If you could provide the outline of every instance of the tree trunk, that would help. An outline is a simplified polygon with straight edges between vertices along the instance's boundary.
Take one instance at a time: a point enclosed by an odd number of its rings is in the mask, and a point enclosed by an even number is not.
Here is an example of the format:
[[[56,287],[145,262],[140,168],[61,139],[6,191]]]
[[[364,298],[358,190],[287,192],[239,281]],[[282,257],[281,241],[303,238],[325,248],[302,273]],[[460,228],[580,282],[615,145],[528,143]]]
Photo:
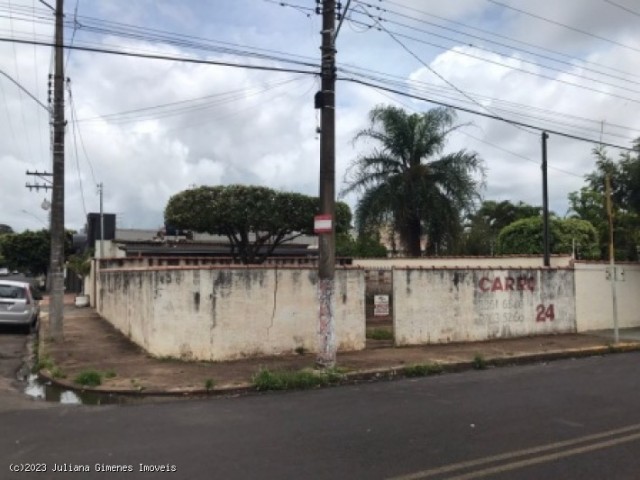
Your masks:
[[[421,223],[419,218],[413,216],[408,218],[401,234],[407,256],[414,257],[420,257],[422,253],[421,248]]]

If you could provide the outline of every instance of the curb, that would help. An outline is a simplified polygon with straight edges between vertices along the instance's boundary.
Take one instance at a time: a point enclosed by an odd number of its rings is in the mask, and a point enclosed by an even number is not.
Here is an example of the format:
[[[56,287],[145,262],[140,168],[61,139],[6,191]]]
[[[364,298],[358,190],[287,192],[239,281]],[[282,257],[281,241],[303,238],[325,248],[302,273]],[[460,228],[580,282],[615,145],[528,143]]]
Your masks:
[[[251,383],[245,382],[240,385],[215,387],[209,390],[200,388],[190,389],[162,390],[132,389],[111,389],[107,387],[93,387],[79,386],[73,382],[54,378],[47,370],[43,369],[38,372],[39,379],[49,382],[57,387],[80,393],[86,393],[96,395],[129,397],[134,398],[157,397],[175,398],[228,396],[267,392],[271,390],[257,390]],[[640,343],[623,343],[616,346],[601,346],[540,353],[524,354],[512,357],[504,357],[488,358],[484,360],[484,368],[531,364],[557,360],[624,353],[640,351]],[[337,386],[357,384],[363,382],[369,382],[407,378],[420,378],[415,376],[410,376],[405,373],[405,368],[412,366],[407,364],[373,369],[355,371],[344,374],[344,378],[330,386]],[[481,370],[474,365],[474,361],[463,361],[446,363],[430,362],[442,366],[442,372],[423,376],[432,376],[447,373],[454,373],[472,370]]]

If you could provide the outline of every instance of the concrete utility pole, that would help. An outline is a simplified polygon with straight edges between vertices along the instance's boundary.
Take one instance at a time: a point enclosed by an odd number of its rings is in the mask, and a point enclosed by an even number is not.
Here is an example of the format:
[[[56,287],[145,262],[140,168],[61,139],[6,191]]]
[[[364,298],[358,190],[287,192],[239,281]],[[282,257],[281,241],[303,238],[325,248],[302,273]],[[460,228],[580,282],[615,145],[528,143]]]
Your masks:
[[[102,182],[98,184],[98,190],[100,201],[100,250],[99,256],[100,254],[100,259],[104,258],[104,222],[103,199],[103,184]]]
[[[619,343],[619,336],[616,285],[617,275],[615,263],[614,235],[613,214],[611,194],[611,186],[610,175],[608,172],[605,177],[605,187],[606,203],[609,232],[609,261],[610,265],[609,270],[609,277],[611,286],[613,313],[613,319],[614,341],[615,345]]]
[[[543,241],[544,263],[545,268],[550,266],[550,252],[549,229],[549,216],[548,199],[547,158],[547,142],[548,134],[543,131],[542,134],[542,182],[543,204]]]
[[[63,340],[64,261],[64,245],[65,229],[64,213],[65,206],[64,179],[65,171],[64,138],[65,123],[64,112],[64,81],[63,52],[63,26],[64,14],[63,10],[64,0],[56,0],[55,23],[55,59],[54,80],[53,123],[53,185],[52,192],[50,269],[49,274],[51,280],[49,320],[49,335],[54,340]]]
[[[335,366],[336,356],[335,327],[334,323],[335,303],[335,141],[335,92],[336,74],[335,59],[336,53],[334,32],[335,28],[336,0],[323,0],[323,16],[321,57],[321,90],[320,94],[321,122],[320,169],[320,213],[331,221],[329,232],[319,234],[319,279],[318,283],[319,317],[318,333],[319,337],[319,350],[316,363],[319,367],[328,368]]]

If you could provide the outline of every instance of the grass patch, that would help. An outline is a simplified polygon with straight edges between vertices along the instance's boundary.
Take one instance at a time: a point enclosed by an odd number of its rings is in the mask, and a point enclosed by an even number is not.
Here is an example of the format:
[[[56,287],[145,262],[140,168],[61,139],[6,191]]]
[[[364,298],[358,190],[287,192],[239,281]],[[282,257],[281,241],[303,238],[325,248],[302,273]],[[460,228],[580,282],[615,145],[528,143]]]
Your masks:
[[[482,370],[486,369],[488,365],[487,362],[484,357],[480,354],[476,354],[472,362],[473,368],[478,370]]]
[[[140,383],[140,381],[134,378],[132,379],[130,379],[131,386],[137,390],[140,391],[144,390],[145,387]]]
[[[59,378],[63,379],[67,377],[67,375],[63,373],[63,371],[58,366],[54,366],[49,369],[49,370],[52,376],[52,377],[57,379]]]
[[[393,331],[387,329],[379,328],[374,328],[376,329],[366,331],[366,338],[376,340],[393,340],[394,336]]]
[[[273,371],[266,369],[262,369],[252,377],[252,382],[255,388],[260,391],[273,390],[308,389],[335,384],[344,378],[344,374],[340,370],[333,369],[322,371],[317,371],[308,369],[296,371]]]
[[[439,374],[443,372],[443,368],[440,364],[436,363],[428,363],[426,364],[417,364],[404,367],[403,372],[407,377],[419,377]]]
[[[113,370],[109,370],[104,373],[105,380],[106,379],[111,379],[116,377],[117,375],[115,371]]]
[[[74,382],[81,385],[93,387],[101,385],[102,381],[102,375],[100,372],[93,370],[85,370],[80,373],[75,377]]]
[[[210,379],[206,379],[204,383],[204,387],[206,391],[210,391],[214,388],[215,384],[215,382],[214,380],[209,378]]]
[[[42,369],[51,370],[54,368],[54,363],[52,359],[47,355],[42,355],[44,356],[39,356],[34,366],[34,371],[37,372]]]

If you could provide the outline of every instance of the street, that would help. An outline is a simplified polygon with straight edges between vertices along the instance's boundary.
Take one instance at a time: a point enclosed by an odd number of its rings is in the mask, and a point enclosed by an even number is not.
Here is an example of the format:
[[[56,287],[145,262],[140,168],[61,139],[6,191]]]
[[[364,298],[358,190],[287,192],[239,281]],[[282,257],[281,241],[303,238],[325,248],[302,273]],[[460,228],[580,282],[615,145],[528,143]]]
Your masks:
[[[48,409],[1,411],[0,467],[2,478],[67,478],[69,469],[89,469],[77,478],[132,478],[142,469],[167,469],[162,478],[191,479],[303,478],[324,479],[445,478],[538,479],[543,478],[636,479],[640,470],[640,353],[630,353],[525,366],[509,367],[416,379],[374,383],[312,391],[201,400],[185,400],[129,406],[55,406]],[[27,465],[48,471],[30,474],[9,472]],[[134,470],[126,473],[103,473],[114,466]]]
[[[25,361],[28,354],[28,342],[33,340],[33,336],[23,334],[20,329],[12,326],[0,326],[0,411],[12,409],[20,407],[31,408],[39,406],[25,400],[24,395],[19,393],[19,389],[22,388],[18,378],[18,371],[26,366]]]

